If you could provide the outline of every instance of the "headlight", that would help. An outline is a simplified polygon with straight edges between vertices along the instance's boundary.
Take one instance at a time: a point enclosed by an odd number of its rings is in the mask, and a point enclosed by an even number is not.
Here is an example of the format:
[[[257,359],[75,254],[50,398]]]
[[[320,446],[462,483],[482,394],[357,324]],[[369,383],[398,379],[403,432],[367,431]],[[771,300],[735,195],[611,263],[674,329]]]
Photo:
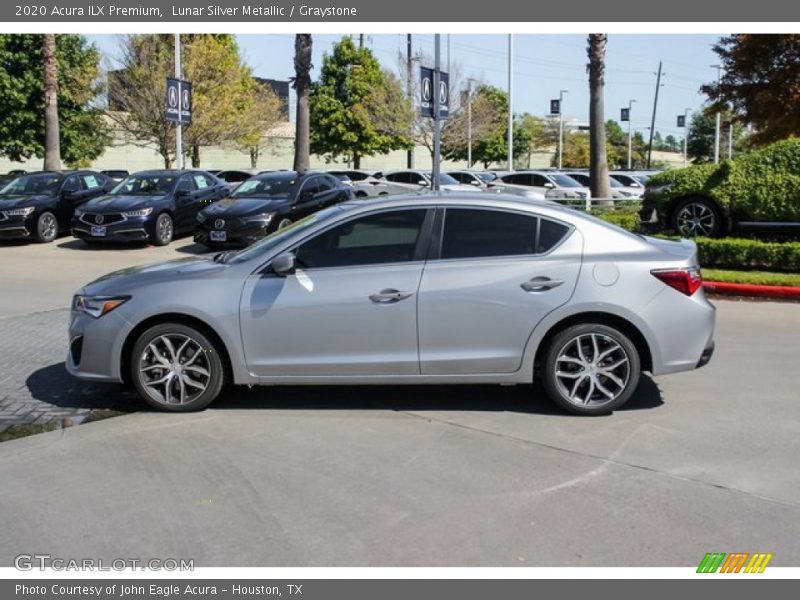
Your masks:
[[[35,207],[27,207],[25,208],[21,208],[4,211],[6,216],[28,216],[34,212]]]
[[[95,318],[99,318],[118,307],[131,298],[128,296],[90,296],[76,295],[73,300],[72,310],[86,313]]]
[[[150,215],[153,211],[153,207],[136,210],[124,212],[122,213],[124,217],[128,218],[139,217],[144,217]]]
[[[196,216],[196,220],[201,223],[203,223],[206,219],[207,217],[202,212],[198,212]]]
[[[246,223],[260,222],[266,224],[270,222],[274,216],[275,213],[264,213],[260,214],[242,218]]]

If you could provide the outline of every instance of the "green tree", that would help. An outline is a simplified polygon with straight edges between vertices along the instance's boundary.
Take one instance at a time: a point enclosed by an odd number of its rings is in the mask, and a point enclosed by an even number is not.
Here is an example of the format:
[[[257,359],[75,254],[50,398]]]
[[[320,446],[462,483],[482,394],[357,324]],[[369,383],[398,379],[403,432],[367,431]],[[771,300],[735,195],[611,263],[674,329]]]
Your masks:
[[[214,146],[237,140],[252,130],[252,109],[256,99],[257,85],[250,70],[243,62],[233,35],[189,35],[184,43],[184,75],[192,84],[193,120],[184,130],[184,141],[191,150],[192,166],[196,168],[200,166],[200,147]]]
[[[110,141],[108,128],[98,105],[102,89],[99,66],[100,56],[98,50],[82,36],[62,34],[55,36],[55,50],[57,81],[57,104],[60,135],[60,152],[62,160],[69,166],[84,165],[101,155]],[[1,34],[0,39],[0,97],[3,103],[0,113],[0,154],[16,161],[35,157],[43,158],[45,153],[45,96],[43,72],[44,46],[41,35]]]
[[[564,131],[564,145],[562,159],[562,164],[564,168],[588,168],[590,165],[590,139],[588,133],[580,131],[572,132]],[[553,156],[552,166],[557,166],[557,156]]]
[[[664,139],[664,150],[670,152],[679,152],[681,148],[679,141],[672,134],[668,134]]]
[[[251,168],[257,168],[259,158],[271,143],[270,131],[284,118],[281,109],[280,99],[274,91],[267,85],[256,83],[251,90],[252,96],[247,103],[248,107],[242,118],[247,130],[234,141],[234,147],[249,154]]]
[[[490,85],[481,85],[473,92],[472,103],[472,158],[474,163],[481,163],[487,168],[491,163],[507,161],[508,153],[508,96],[504,90]],[[444,125],[442,133],[442,154],[444,158],[457,161],[466,160],[468,155],[468,111],[462,106]],[[514,120],[514,155],[518,158],[525,157],[530,146],[530,139],[519,118]]]
[[[714,111],[731,108],[739,121],[753,125],[752,141],[760,144],[800,135],[800,34],[739,34],[721,38],[713,49],[720,57],[724,73],[719,83],[710,83],[700,89],[710,97]]]
[[[355,168],[360,168],[360,157],[386,153],[411,146],[412,109],[398,79],[384,71],[369,48],[358,48],[349,37],[343,37],[330,54],[324,54],[320,77],[312,87],[309,104],[311,124],[310,142],[311,152],[336,158],[345,157],[352,160]]]
[[[546,119],[527,113],[523,113],[519,118],[521,128],[528,142],[525,153],[526,157],[526,167],[530,169],[532,154],[535,152],[554,147],[557,143],[557,132],[551,127]]]
[[[687,152],[694,163],[703,163],[712,162],[714,157],[714,143],[716,127],[716,113],[712,107],[706,107],[705,109],[695,112],[692,118],[688,133],[687,144]],[[733,122],[733,152],[734,156],[748,147],[748,134],[742,123]],[[720,141],[720,157],[727,157],[728,142],[730,130],[731,116],[730,111],[724,111],[721,116]]]

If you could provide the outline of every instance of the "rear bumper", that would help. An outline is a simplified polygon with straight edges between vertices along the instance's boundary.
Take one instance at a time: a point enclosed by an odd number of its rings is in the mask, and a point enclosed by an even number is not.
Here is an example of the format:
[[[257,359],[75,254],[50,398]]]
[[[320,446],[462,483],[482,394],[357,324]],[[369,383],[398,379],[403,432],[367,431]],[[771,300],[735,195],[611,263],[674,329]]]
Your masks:
[[[704,366],[709,363],[713,354],[715,347],[714,341],[711,341],[709,345],[705,348],[695,368],[700,368]]]

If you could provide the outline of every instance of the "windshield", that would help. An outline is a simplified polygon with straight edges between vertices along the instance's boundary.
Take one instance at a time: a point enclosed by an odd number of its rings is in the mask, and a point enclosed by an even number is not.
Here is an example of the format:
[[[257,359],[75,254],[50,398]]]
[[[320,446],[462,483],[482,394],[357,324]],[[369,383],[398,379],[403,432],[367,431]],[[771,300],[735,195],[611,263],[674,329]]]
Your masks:
[[[317,212],[295,222],[288,226],[276,231],[248,247],[231,255],[232,256],[224,261],[231,264],[244,262],[262,255],[278,245],[291,236],[315,225],[337,214],[341,214],[342,206],[335,206]]]
[[[173,187],[177,176],[170,174],[153,175],[143,174],[128,177],[118,184],[109,194],[114,195],[153,196],[167,195]]]
[[[289,195],[296,188],[298,181],[296,177],[278,176],[271,176],[273,177],[252,178],[242,183],[231,196],[234,197],[269,197],[281,195]]]
[[[622,183],[612,177],[609,176],[609,183],[611,188],[616,188],[625,187]]]
[[[562,174],[549,174],[550,178],[560,187],[565,188],[570,188],[583,187],[581,184],[570,177]]]
[[[449,185],[460,184],[457,180],[451,176],[445,173],[439,173],[439,185]],[[425,174],[429,180],[432,178],[432,173],[429,172]]]
[[[651,176],[649,175],[642,174],[638,174],[633,176],[633,178],[643,185],[647,183]]]
[[[25,175],[14,179],[0,189],[0,195],[24,195],[51,194],[56,192],[61,182],[61,175],[50,173],[46,174]]]
[[[476,176],[486,183],[488,183],[496,179],[497,175],[493,173],[489,172],[480,172],[476,173]]]

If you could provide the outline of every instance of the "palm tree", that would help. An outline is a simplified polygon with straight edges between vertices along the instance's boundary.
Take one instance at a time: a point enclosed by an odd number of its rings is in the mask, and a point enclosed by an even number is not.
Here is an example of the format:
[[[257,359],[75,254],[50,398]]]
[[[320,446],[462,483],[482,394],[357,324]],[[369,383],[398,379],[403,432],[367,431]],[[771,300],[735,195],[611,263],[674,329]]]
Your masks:
[[[43,34],[44,73],[44,99],[45,143],[44,170],[61,170],[60,143],[57,95],[58,93],[56,47],[55,34]]]
[[[590,185],[593,198],[611,198],[606,150],[606,140],[604,110],[604,87],[605,59],[607,38],[607,34],[589,34],[587,47],[589,62],[588,66],[590,89]]]
[[[296,125],[294,171],[308,171],[310,164],[310,143],[309,139],[310,131],[309,105],[310,77],[310,71],[312,67],[312,34],[296,34],[295,43],[295,55],[294,59],[295,77],[293,83],[296,93]]]

